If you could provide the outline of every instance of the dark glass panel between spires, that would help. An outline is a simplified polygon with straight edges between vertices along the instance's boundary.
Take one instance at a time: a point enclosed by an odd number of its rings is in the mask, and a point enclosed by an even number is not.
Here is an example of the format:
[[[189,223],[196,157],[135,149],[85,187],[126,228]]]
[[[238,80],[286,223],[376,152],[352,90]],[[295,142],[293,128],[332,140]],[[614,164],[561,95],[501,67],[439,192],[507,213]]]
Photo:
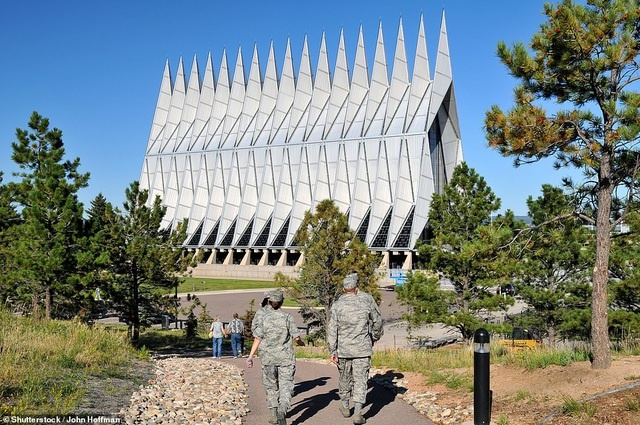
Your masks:
[[[223,246],[227,247],[231,246],[233,240],[233,236],[234,236],[237,219],[235,219],[230,227],[228,231],[222,240],[219,246]]]
[[[202,233],[204,223],[204,219],[199,225],[187,243],[186,246],[198,246]]]
[[[272,220],[272,217],[270,217],[259,236],[256,240],[254,244],[256,246],[261,247],[265,247],[268,241],[268,237],[270,233],[270,229]]]
[[[360,227],[356,233],[356,237],[358,237],[363,243],[366,239],[366,236],[368,229],[371,211],[369,209],[361,223]]]
[[[371,246],[371,247],[376,248],[382,248],[386,247],[387,240],[391,221],[392,208],[390,208]]]
[[[253,228],[254,220],[254,218],[252,218],[245,231],[239,240],[236,246],[247,247],[249,244]]]
[[[220,225],[219,221],[218,221],[208,236],[204,244],[202,245],[207,246],[214,246],[216,241],[219,230],[219,225]]]
[[[273,243],[273,246],[278,247],[284,247],[284,246],[288,232],[290,221],[290,216],[289,216],[283,225],[278,235],[275,239]]]
[[[415,206],[413,206],[405,220],[405,222],[400,232],[397,237],[395,242],[393,246],[395,248],[408,248],[409,246],[415,208]]]

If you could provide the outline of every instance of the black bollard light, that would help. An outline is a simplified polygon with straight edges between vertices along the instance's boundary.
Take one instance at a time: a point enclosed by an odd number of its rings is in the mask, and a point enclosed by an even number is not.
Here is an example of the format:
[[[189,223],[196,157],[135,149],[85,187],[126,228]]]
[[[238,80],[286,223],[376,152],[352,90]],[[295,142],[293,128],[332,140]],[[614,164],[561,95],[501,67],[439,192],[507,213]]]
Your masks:
[[[490,372],[490,348],[489,350],[490,337],[487,330],[480,328],[474,333],[474,425],[490,425],[491,409]]]

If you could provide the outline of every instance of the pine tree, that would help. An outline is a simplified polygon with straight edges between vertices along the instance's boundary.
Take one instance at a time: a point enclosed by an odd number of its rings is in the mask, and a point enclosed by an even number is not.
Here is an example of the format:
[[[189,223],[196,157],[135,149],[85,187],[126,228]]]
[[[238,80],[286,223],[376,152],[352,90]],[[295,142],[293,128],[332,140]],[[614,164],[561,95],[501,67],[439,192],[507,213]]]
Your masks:
[[[77,197],[78,190],[88,185],[89,173],[79,173],[80,162],[78,158],[64,161],[65,152],[61,129],[49,129],[49,120],[34,112],[28,124],[29,130],[16,129],[17,142],[12,143],[13,152],[12,159],[23,171],[14,174],[22,180],[10,185],[13,200],[21,207],[22,223],[18,232],[19,237],[12,246],[15,269],[10,271],[11,277],[20,286],[16,289],[19,295],[31,297],[34,317],[39,318],[40,297],[44,296],[46,318],[52,318],[52,307],[57,307],[56,316],[63,316],[75,313],[78,305],[73,301],[82,294],[77,268],[78,240],[81,235],[83,208]]]
[[[86,212],[88,217],[83,223],[82,253],[78,257],[78,263],[81,273],[83,285],[87,290],[87,295],[84,300],[84,306],[88,312],[94,312],[97,308],[104,309],[111,309],[112,299],[110,292],[109,277],[109,255],[106,249],[108,232],[107,225],[108,219],[116,214],[113,207],[100,192],[92,201],[89,208]],[[84,319],[91,319],[90,315],[85,315]]]
[[[532,219],[532,231],[528,232],[526,243],[523,243],[522,282],[519,293],[538,319],[544,324],[548,333],[550,347],[555,348],[556,332],[571,310],[568,301],[584,293],[583,289],[589,277],[588,266],[592,259],[591,250],[587,249],[588,233],[579,220],[572,213],[572,205],[570,197],[563,193],[562,189],[548,185],[542,185],[542,195],[536,199],[528,198],[529,215]],[[582,310],[588,305],[588,298],[582,298]]]
[[[438,322],[457,329],[465,339],[470,339],[477,328],[481,326],[492,327],[488,323],[489,312],[506,309],[513,299],[498,296],[492,288],[507,282],[513,277],[517,262],[503,248],[513,236],[514,229],[522,224],[515,221],[511,211],[493,221],[491,216],[500,208],[500,201],[481,177],[464,162],[455,168],[451,180],[444,187],[443,193],[433,195],[429,214],[428,235],[425,241],[416,247],[423,262],[420,266],[430,272],[429,277],[420,273],[410,274],[407,284],[398,289],[400,300],[412,308],[407,318],[414,324]],[[440,279],[449,281],[454,291],[440,289]]]
[[[381,298],[377,283],[380,277],[377,269],[380,263],[380,256],[370,252],[367,246],[355,236],[355,232],[349,228],[347,217],[338,208],[333,201],[326,199],[317,204],[314,213],[307,211],[296,236],[296,242],[305,258],[298,280],[291,281],[281,280],[283,285],[290,285],[289,295],[301,304],[301,313],[306,323],[318,328],[319,335],[324,335],[332,304],[342,293],[342,281],[347,274],[355,272],[359,275],[359,289],[368,292],[380,303]]]
[[[626,222],[629,227],[628,232],[618,232],[613,239],[611,258],[611,272],[610,295],[612,311],[610,313],[610,327],[612,335],[619,340],[627,340],[640,337],[640,214],[639,205],[634,205],[627,218]]]
[[[15,290],[13,279],[9,278],[12,274],[8,272],[15,269],[11,258],[13,257],[11,247],[18,234],[15,229],[21,224],[21,220],[20,216],[12,204],[12,198],[9,188],[5,185],[1,184],[3,179],[3,173],[0,171],[0,267],[4,272],[0,274],[0,302],[4,303],[12,299]]]
[[[640,93],[633,91],[633,85],[640,77],[640,62],[637,57],[640,50],[640,2],[636,0],[588,0],[585,5],[565,0],[556,5],[546,4],[544,10],[547,20],[532,38],[529,51],[521,42],[509,49],[503,41],[498,46],[498,56],[509,71],[520,82],[515,91],[515,107],[505,112],[495,105],[486,114],[485,125],[489,144],[505,156],[513,156],[517,165],[555,156],[557,167],[574,167],[584,172],[585,181],[574,189],[581,206],[575,212],[595,226],[596,244],[592,283],[592,315],[591,326],[593,369],[610,368],[611,358],[609,335],[607,291],[611,234],[616,225],[625,219],[626,209],[637,195],[638,139],[640,132]],[[554,100],[564,109],[550,114],[542,107],[535,104],[535,100]]]
[[[172,301],[164,295],[167,289],[176,288],[180,280],[180,273],[185,271],[189,264],[180,247],[186,236],[186,221],[178,223],[173,230],[160,227],[167,208],[162,206],[160,197],[156,197],[150,205],[147,204],[149,194],[147,190],[140,190],[139,182],[133,182],[126,190],[126,200],[123,205],[123,212],[106,209],[105,226],[107,233],[104,240],[108,259],[105,263],[109,274],[108,278],[110,285],[108,292],[112,298],[115,308],[122,313],[129,326],[131,338],[136,342],[139,338],[140,329],[144,322],[144,314],[156,314],[170,306]]]

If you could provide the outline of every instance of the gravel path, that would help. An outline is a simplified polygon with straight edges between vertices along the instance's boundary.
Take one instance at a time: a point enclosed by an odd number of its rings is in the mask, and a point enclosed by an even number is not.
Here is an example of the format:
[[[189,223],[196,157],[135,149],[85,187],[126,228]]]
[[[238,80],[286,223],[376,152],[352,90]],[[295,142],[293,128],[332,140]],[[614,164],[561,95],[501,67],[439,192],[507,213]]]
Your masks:
[[[232,365],[209,358],[190,358],[171,357],[156,361],[156,378],[131,396],[130,406],[119,413],[124,415],[126,424],[217,424],[240,425],[244,416],[248,414],[247,388],[240,369]]]

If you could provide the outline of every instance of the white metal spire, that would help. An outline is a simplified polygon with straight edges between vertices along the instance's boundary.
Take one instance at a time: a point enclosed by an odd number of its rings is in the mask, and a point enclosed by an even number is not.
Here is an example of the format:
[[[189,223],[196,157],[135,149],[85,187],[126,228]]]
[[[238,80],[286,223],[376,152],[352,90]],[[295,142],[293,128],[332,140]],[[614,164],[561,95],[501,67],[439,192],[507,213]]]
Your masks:
[[[209,53],[202,78],[195,55],[187,81],[182,58],[179,62],[174,83],[168,59],[165,64],[140,179],[142,189],[149,189],[150,200],[159,195],[167,209],[164,225],[172,225],[188,217],[186,246],[221,250],[294,249],[294,236],[306,213],[324,199],[332,199],[348,217],[350,226],[375,251],[411,251],[425,228],[432,195],[442,190],[456,165],[462,161],[462,149],[446,26],[443,12],[433,78],[431,74],[423,17],[420,16],[415,52],[407,52],[402,19],[397,28],[392,66],[388,67],[382,22],[378,27],[372,67],[368,66],[363,30],[360,26],[352,64],[349,60],[348,47],[342,29],[336,47],[335,66],[330,67],[326,34],[321,35],[317,64],[312,71],[308,39],[304,38],[297,72],[289,39],[280,71],[272,41],[264,70],[260,66],[257,43],[254,47],[246,80],[241,46],[231,73],[225,50],[216,73]],[[408,57],[413,58],[411,74]]]

